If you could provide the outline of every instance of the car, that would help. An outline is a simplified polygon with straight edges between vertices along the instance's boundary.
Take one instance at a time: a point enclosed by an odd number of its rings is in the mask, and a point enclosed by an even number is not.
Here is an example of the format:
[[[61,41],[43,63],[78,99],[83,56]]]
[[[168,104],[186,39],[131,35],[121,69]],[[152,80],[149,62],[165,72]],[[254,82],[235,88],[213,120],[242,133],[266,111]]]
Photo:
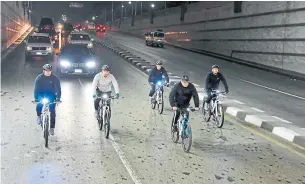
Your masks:
[[[98,25],[94,28],[96,28],[96,32],[105,32],[106,31],[106,27],[102,25]]]
[[[90,38],[90,37],[87,33],[83,32],[72,32],[68,39],[68,43],[71,44],[80,44],[85,45],[89,48],[93,48],[93,42],[91,41],[95,41],[94,40]]]
[[[95,75],[97,73],[98,63],[94,53],[84,45],[78,44],[68,44],[61,49],[60,53],[55,54],[58,55],[57,60],[58,65],[57,66],[57,71],[60,75],[77,74]]]
[[[53,51],[54,51],[53,47],[54,41],[52,41],[47,33],[33,33],[33,34],[29,36],[27,40],[23,41],[26,43],[26,48],[25,55],[26,61],[30,60],[33,56],[47,56],[49,61],[53,59]]]
[[[155,45],[157,46],[164,47],[165,41],[164,35],[165,35],[163,31],[162,30],[159,30],[155,31],[147,32],[145,35],[146,45],[149,46],[147,45],[155,46]]]
[[[55,27],[53,21],[53,19],[49,17],[42,17],[39,25],[36,30],[36,32],[41,33],[45,33],[49,34],[49,35],[53,42],[54,41],[55,41],[55,45],[58,45],[59,41],[58,36],[59,38],[58,34],[60,34],[56,32]]]

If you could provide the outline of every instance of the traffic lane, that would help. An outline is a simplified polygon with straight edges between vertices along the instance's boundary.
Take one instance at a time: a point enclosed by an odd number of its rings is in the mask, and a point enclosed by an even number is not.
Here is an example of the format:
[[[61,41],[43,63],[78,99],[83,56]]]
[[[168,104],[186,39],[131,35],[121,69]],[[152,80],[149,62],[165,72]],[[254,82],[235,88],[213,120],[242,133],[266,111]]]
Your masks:
[[[292,183],[298,183],[305,182],[305,177],[304,173],[305,165],[305,161],[304,156],[302,157],[268,141],[252,132],[246,130],[234,123],[226,121],[223,129],[214,128],[210,123],[202,123],[202,117],[199,112],[191,113],[191,119],[193,135],[193,146],[189,154],[183,152],[180,143],[174,144],[171,139],[170,130],[170,125],[173,113],[170,109],[168,102],[169,91],[166,87],[165,98],[165,110],[163,115],[159,115],[156,111],[151,109],[148,103],[148,96],[149,88],[146,76],[118,56],[114,55],[108,62],[112,64],[111,71],[117,79],[120,86],[120,90],[121,98],[112,104],[111,128],[112,134],[124,153],[131,166],[142,183],[151,183],[152,180],[158,183],[226,183],[230,182],[241,183],[279,183],[288,181]],[[83,89],[88,92],[88,96],[90,96],[91,81],[81,79]]]
[[[148,56],[161,56],[166,59],[172,61],[176,62],[182,61],[188,64],[194,65],[203,69],[210,70],[212,65],[216,63],[220,65],[222,71],[225,71],[231,75],[235,77],[250,81],[270,87],[276,89],[288,92],[305,98],[304,93],[305,95],[304,81],[291,80],[291,79],[283,76],[277,75],[272,73],[249,67],[237,64],[233,64],[229,62],[219,59],[202,55],[202,54],[193,53],[188,51],[185,51],[169,46],[165,48],[152,47],[148,46],[142,47],[145,45],[145,41],[142,39],[130,36],[119,34],[115,32],[107,33],[107,37],[120,41],[129,47],[134,48],[138,51],[140,51]],[[205,77],[206,73],[203,73],[203,77]],[[202,74],[202,70],[201,72],[198,74]],[[141,50],[138,49],[141,48]]]
[[[236,99],[245,103],[249,106],[254,107],[266,112],[272,116],[276,116],[294,123],[296,125],[303,127],[305,127],[303,119],[304,115],[305,104],[303,99],[296,98],[289,95],[277,92],[240,80],[240,78],[246,75],[242,74],[244,68],[251,69],[247,67],[222,61],[221,67],[221,71],[227,79],[230,91],[230,98]],[[195,60],[198,54],[194,54],[195,58],[192,57],[193,53],[179,50],[179,52],[168,52],[168,54],[162,54],[162,49],[158,48],[144,47],[136,42],[121,42],[117,40],[119,42],[125,44],[128,50],[137,53],[141,52],[145,59],[154,62],[153,60],[162,60],[167,69],[177,75],[181,76],[186,74],[189,75],[192,81],[198,84],[203,88],[206,74],[202,72],[202,68],[207,68],[207,72],[214,62],[215,58],[208,58],[206,63],[201,60]],[[261,73],[268,73],[254,69],[253,69],[250,75],[245,76],[262,76]],[[296,91],[300,93],[304,91],[303,96],[305,93],[304,89]],[[160,50],[160,52],[152,53],[156,49]],[[235,77],[236,74],[240,76],[239,79]],[[256,72],[258,74],[253,75],[252,72]],[[282,81],[284,80],[278,80],[277,84]],[[236,67],[234,71],[231,67]],[[200,55],[202,57],[208,57]],[[212,63],[208,62],[212,60]],[[269,74],[273,76],[275,74]]]
[[[1,120],[1,153],[2,165],[1,172],[2,176],[1,183],[46,183],[50,181],[58,183],[133,183],[128,173],[112,145],[110,141],[105,141],[99,130],[93,114],[92,95],[89,96],[91,103],[89,107],[86,104],[87,96],[81,93],[79,81],[77,78],[73,79],[62,79],[62,95],[63,103],[57,107],[57,122],[55,131],[56,136],[50,138],[50,149],[44,148],[44,142],[41,130],[36,124],[36,117],[35,106],[29,102],[33,99],[33,83],[37,73],[41,72],[41,67],[36,67],[36,63],[31,63],[24,68],[24,62],[17,58],[11,61],[12,65],[16,64],[20,61],[20,66],[11,71],[9,80],[3,80],[1,108],[2,113]],[[2,73],[2,79],[9,74],[7,73]]]

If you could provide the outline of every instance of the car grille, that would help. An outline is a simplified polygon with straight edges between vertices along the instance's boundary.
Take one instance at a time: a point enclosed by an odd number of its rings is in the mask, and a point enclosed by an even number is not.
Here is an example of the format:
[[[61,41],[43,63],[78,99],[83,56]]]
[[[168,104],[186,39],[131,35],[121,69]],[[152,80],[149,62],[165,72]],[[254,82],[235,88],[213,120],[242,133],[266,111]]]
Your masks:
[[[46,50],[46,47],[32,47],[32,50]]]
[[[73,63],[73,67],[86,67],[86,64],[84,63]]]

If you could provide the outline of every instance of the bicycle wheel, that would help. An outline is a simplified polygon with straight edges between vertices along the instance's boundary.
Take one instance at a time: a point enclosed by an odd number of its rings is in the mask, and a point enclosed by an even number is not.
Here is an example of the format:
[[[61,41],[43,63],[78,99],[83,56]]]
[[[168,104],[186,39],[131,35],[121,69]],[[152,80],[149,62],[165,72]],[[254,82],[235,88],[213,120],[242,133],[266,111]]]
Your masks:
[[[174,143],[177,143],[179,139],[179,132],[177,127],[177,131],[174,131],[174,122],[175,114],[172,120],[171,127],[171,136]]]
[[[224,110],[222,105],[221,104],[217,104],[217,112],[218,116],[215,118],[216,122],[216,126],[219,128],[223,128],[222,127],[224,123]]]
[[[209,109],[208,111],[206,110],[205,109],[206,102],[204,101],[202,106],[202,110],[203,118],[205,122],[209,122],[211,117],[210,112],[209,114]]]
[[[103,120],[101,116],[101,113],[102,109],[98,110],[101,112],[98,114],[98,118],[99,130],[102,130],[103,126]]]
[[[44,132],[45,145],[46,149],[48,147],[48,143],[49,131],[49,118],[47,115],[45,118],[44,126],[44,130],[43,134]]]
[[[157,101],[156,103],[156,100],[154,95],[151,102],[151,108],[154,109],[155,109]]]
[[[185,152],[189,152],[191,148],[192,142],[192,134],[191,125],[188,123],[186,123],[185,126],[183,136],[181,136],[182,138],[182,145],[183,149]]]
[[[162,114],[163,113],[164,105],[163,93],[159,93],[158,108],[159,115],[160,114]]]
[[[107,140],[109,138],[110,128],[110,120],[109,111],[107,111],[105,117],[104,127],[105,125],[104,129],[105,137]]]

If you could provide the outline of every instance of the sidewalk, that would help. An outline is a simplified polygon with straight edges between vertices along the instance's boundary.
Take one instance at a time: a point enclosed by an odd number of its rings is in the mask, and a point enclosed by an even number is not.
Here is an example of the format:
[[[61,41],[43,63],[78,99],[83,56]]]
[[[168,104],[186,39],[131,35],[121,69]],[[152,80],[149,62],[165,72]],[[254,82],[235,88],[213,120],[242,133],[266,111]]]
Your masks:
[[[275,116],[270,116],[265,112],[257,108],[251,107],[244,103],[234,99],[228,99],[223,102],[223,105],[226,113],[231,116],[238,120],[251,125],[258,127],[267,131],[281,138],[293,143],[297,145],[305,148],[305,129],[301,129],[301,128],[294,125],[288,121]],[[129,62],[147,74],[149,73],[154,64],[140,57],[136,54],[130,52],[126,49],[124,49],[115,43],[111,41],[104,41],[96,40],[96,43],[106,47],[122,57]],[[170,72],[169,71],[170,85],[171,87],[176,83],[180,81],[180,77]],[[197,84],[194,84],[199,94],[201,105],[204,95],[205,97],[204,88]]]
[[[7,49],[2,52],[1,53],[1,62],[11,53],[21,44],[28,35],[32,32],[34,28],[32,27],[31,27],[26,31],[25,32],[25,33],[18,38],[15,42],[10,45]]]

